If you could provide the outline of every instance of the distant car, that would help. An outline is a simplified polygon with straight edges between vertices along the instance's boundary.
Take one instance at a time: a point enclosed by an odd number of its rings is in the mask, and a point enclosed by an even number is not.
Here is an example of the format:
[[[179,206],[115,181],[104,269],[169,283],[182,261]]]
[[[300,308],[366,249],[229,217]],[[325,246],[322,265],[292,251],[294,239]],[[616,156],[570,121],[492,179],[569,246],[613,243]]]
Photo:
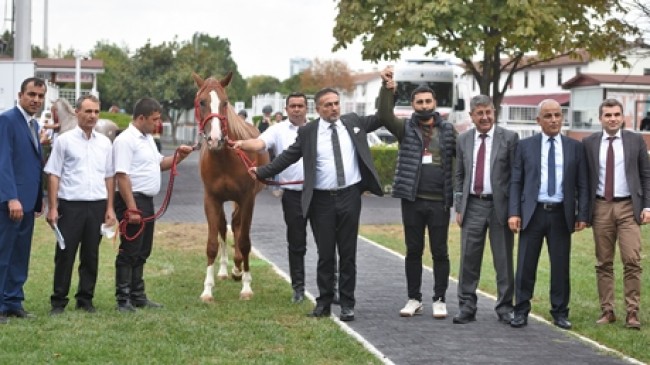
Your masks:
[[[383,144],[382,140],[379,138],[375,132],[368,132],[367,135],[368,146],[371,147]]]
[[[384,127],[382,127],[378,129],[373,132],[380,138],[383,143],[387,144],[391,144],[397,142],[396,138]]]

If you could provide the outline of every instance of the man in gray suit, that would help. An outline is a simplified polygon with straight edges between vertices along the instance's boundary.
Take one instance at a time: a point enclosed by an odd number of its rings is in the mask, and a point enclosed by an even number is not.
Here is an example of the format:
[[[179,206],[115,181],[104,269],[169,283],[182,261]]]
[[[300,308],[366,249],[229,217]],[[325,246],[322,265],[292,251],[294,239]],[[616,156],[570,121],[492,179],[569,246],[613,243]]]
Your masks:
[[[514,236],[507,223],[508,215],[508,191],[515,148],[519,140],[518,134],[495,125],[495,109],[489,96],[477,95],[470,100],[470,115],[476,128],[459,135],[457,146],[457,162],[455,174],[455,194],[456,221],[461,228],[461,248],[460,271],[458,286],[459,312],[452,320],[457,324],[465,324],[476,320],[477,298],[476,292],[479,282],[486,237],[488,229],[497,285],[497,301],[495,309],[499,321],[509,325],[512,319],[514,286],[513,257],[513,248]]]
[[[596,268],[600,305],[602,313],[596,323],[602,325],[616,322],[614,311],[614,275],[613,264],[617,239],[624,270],[623,280],[626,309],[626,328],[640,329],[639,311],[641,282],[641,234],[639,225],[650,221],[650,165],[646,144],[641,135],[624,129],[623,106],[617,99],[605,99],[599,107],[599,117],[604,131],[594,133],[583,140],[587,161],[590,186],[590,197],[593,204],[589,212],[590,221],[592,225],[597,263]]]
[[[354,321],[357,240],[361,203],[361,195],[365,190],[377,195],[383,194],[367,141],[367,133],[380,127],[379,117],[373,116],[360,117],[353,113],[340,115],[340,104],[338,91],[326,87],[317,93],[314,98],[320,118],[299,128],[295,142],[269,164],[252,170],[260,178],[269,178],[284,170],[302,157],[304,176],[301,204],[303,215],[309,219],[318,250],[317,279],[319,290],[316,306],[309,316],[314,317],[326,317],[330,315],[335,292],[335,254],[339,252],[339,290],[341,310],[340,317],[342,321]],[[384,99],[392,97],[392,93],[383,90]]]

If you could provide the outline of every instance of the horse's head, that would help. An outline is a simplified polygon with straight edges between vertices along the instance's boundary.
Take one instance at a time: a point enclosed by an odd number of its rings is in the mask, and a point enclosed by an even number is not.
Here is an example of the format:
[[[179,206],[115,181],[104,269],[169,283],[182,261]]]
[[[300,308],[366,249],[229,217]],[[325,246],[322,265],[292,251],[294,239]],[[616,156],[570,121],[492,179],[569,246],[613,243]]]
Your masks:
[[[199,130],[208,145],[209,148],[219,150],[225,146],[228,138],[228,109],[229,105],[228,98],[225,88],[230,82],[232,77],[232,72],[229,72],[221,81],[211,77],[204,80],[194,72],[192,75],[198,88],[195,100],[195,113],[196,119],[199,124]]]

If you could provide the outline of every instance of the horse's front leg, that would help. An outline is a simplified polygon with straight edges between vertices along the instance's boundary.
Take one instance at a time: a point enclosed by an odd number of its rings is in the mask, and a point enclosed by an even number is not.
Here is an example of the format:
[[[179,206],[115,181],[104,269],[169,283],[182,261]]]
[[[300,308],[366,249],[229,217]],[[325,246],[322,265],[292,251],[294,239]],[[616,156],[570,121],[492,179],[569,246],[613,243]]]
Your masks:
[[[240,276],[242,281],[242,289],[240,293],[240,299],[245,300],[250,300],[254,294],[251,287],[252,280],[252,276],[250,272],[249,261],[249,255],[251,250],[250,231],[254,206],[254,194],[253,198],[242,202],[233,213],[232,228],[235,239],[235,246],[233,275],[235,275],[235,269]]]
[[[212,290],[215,285],[214,276],[214,265],[215,259],[219,251],[219,243],[222,242],[222,267],[223,265],[223,256],[227,257],[225,246],[226,237],[225,236],[226,230],[225,215],[223,211],[222,203],[218,203],[209,199],[206,196],[204,206],[206,215],[208,222],[208,237],[206,249],[207,263],[206,276],[204,282],[204,288],[200,298],[203,302],[208,303],[214,301]],[[218,275],[221,275],[221,267]]]

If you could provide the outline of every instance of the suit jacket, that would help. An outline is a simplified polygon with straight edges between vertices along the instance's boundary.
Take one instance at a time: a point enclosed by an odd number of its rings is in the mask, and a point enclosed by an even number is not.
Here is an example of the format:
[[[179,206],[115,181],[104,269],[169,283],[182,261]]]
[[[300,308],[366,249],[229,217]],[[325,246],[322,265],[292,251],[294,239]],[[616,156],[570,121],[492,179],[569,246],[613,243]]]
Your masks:
[[[302,196],[302,205],[303,215],[307,218],[316,178],[316,168],[318,124],[318,120],[299,128],[295,142],[269,164],[258,168],[257,175],[261,178],[270,178],[294,163],[303,157],[304,177]],[[367,141],[367,132],[375,130],[381,126],[376,116],[360,117],[353,113],[340,116],[341,123],[346,127],[356,151],[359,161],[359,166],[362,178],[362,191],[369,191],[376,195],[383,195],[378,175],[376,171]]]
[[[500,224],[506,225],[508,217],[508,201],[511,170],[515,149],[519,139],[518,134],[495,125],[494,129],[491,153],[489,157],[490,173],[490,179],[492,190],[494,208]],[[455,203],[456,211],[463,218],[466,210],[468,198],[472,190],[473,183],[472,179],[474,159],[474,144],[476,137],[477,129],[472,129],[461,134],[458,138],[456,157],[455,186]]]
[[[517,145],[510,184],[509,209],[509,216],[518,216],[522,218],[521,229],[525,229],[530,222],[537,205],[537,199],[541,184],[541,149],[542,133],[521,140]],[[564,161],[562,191],[564,195],[563,202],[567,228],[570,232],[575,232],[575,221],[588,222],[589,196],[586,162],[584,155],[584,148],[580,142],[562,135],[561,137]]]
[[[21,112],[17,106],[0,115],[0,209],[7,209],[8,201],[12,199],[18,199],[21,203],[24,212],[40,211],[42,207],[42,190],[41,186],[42,166],[42,153],[40,143],[35,147],[31,132]]]
[[[625,170],[626,178],[632,201],[634,214],[637,223],[641,224],[640,216],[643,208],[650,208],[650,161],[648,157],[647,146],[641,135],[627,130],[621,130],[621,136],[623,147]],[[600,161],[599,154],[603,132],[597,132],[583,139],[584,146],[588,169],[588,176],[590,184],[589,195],[591,201],[595,200],[599,183]],[[593,207],[590,207],[589,214],[589,223],[593,218]]]

